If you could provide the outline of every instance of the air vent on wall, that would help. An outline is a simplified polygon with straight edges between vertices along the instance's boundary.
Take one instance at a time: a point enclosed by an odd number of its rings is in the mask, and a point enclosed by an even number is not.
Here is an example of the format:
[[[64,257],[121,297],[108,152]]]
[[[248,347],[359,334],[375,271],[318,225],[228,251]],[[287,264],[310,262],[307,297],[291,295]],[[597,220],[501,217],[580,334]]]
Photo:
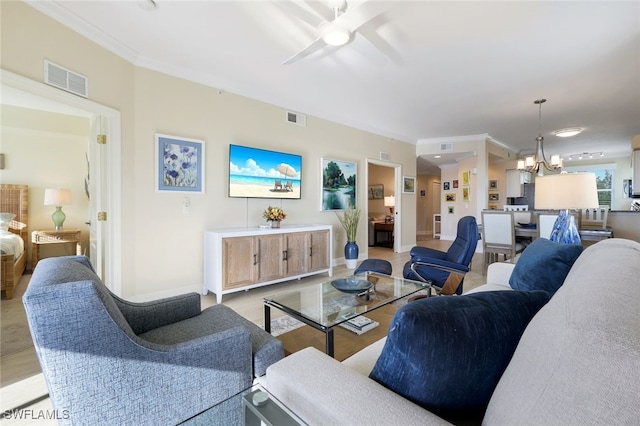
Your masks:
[[[298,125],[304,127],[306,126],[306,117],[305,115],[289,111],[286,111],[286,121],[290,123]]]
[[[441,143],[440,146],[440,152],[449,152],[453,150],[453,144],[451,143]]]
[[[380,160],[385,161],[389,161],[390,157],[388,153],[381,151],[380,152]]]
[[[45,60],[45,83],[69,92],[86,98],[88,97],[88,78],[65,68],[52,62]]]

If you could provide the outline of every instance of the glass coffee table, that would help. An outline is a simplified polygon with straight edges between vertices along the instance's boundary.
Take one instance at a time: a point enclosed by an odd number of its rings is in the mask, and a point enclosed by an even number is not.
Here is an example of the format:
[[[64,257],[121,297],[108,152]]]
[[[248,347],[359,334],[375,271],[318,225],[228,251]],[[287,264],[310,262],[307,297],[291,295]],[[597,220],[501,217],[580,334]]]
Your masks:
[[[248,426],[274,425],[283,426],[305,425],[307,424],[281,402],[260,385],[255,385],[243,391],[185,421],[180,425],[197,426],[203,425]]]
[[[355,276],[336,277],[325,282],[302,288],[281,293],[264,298],[264,322],[266,331],[271,333],[271,307],[275,308],[325,334],[325,352],[330,356],[334,357],[334,329],[341,324],[422,290],[431,289],[429,284],[392,276],[375,273],[367,273]]]

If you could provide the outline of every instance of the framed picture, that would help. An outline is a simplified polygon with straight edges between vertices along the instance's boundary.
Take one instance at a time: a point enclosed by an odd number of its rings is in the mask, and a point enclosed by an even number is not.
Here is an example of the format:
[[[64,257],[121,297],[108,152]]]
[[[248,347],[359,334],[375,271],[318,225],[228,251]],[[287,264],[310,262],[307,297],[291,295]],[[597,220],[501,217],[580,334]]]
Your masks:
[[[378,184],[376,185],[370,185],[369,188],[368,195],[368,199],[373,200],[379,199],[383,199],[384,197],[384,188],[382,184]]]
[[[448,191],[446,190],[450,190],[450,182],[446,181],[447,182],[443,182],[443,190]]]
[[[415,194],[415,177],[403,176],[403,193],[406,193]]]
[[[499,194],[489,194],[488,198],[490,202],[491,201],[499,201]]]
[[[426,197],[426,190],[422,189],[419,191],[420,197]]]
[[[155,173],[156,191],[174,191],[198,193],[204,193],[205,172],[204,163],[204,140],[198,140],[160,134],[155,134],[155,141]]]
[[[458,188],[459,186],[459,182],[457,179],[452,181],[453,187],[454,188]]]
[[[469,171],[465,171],[464,173],[463,171],[462,177],[463,185],[469,185],[470,172]]]
[[[465,187],[462,189],[463,197],[463,201],[469,201],[470,199],[470,191],[469,187]]]
[[[336,160],[323,158],[321,160],[322,185],[321,192],[321,211],[338,211],[356,208],[356,188],[357,166],[356,162]]]
[[[493,204],[489,204],[489,206],[488,206],[490,210],[495,210],[497,209],[497,205]]]
[[[455,202],[456,200],[456,194],[454,193],[446,193],[445,196],[445,201],[448,202]]]
[[[448,214],[454,214],[455,211],[454,206],[448,206]]]
[[[498,180],[489,180],[489,190],[498,190]]]

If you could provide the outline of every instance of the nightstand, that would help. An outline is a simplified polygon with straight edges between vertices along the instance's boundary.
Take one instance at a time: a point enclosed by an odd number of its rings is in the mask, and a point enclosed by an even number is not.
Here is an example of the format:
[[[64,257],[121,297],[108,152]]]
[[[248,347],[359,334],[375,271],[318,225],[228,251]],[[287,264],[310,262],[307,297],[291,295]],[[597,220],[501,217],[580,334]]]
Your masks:
[[[82,255],[81,240],[81,229],[64,229],[62,230],[37,230],[32,232],[32,269],[35,269],[40,255],[40,246],[50,244],[65,244],[76,243],[76,255]]]

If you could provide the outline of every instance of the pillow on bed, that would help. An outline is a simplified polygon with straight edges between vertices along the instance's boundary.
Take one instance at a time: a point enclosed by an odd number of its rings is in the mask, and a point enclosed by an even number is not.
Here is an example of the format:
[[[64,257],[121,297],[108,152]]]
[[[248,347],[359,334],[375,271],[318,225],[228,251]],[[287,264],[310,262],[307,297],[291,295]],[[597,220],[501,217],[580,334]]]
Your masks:
[[[0,213],[0,231],[8,231],[8,229],[12,220],[14,219],[16,215],[12,213]]]

